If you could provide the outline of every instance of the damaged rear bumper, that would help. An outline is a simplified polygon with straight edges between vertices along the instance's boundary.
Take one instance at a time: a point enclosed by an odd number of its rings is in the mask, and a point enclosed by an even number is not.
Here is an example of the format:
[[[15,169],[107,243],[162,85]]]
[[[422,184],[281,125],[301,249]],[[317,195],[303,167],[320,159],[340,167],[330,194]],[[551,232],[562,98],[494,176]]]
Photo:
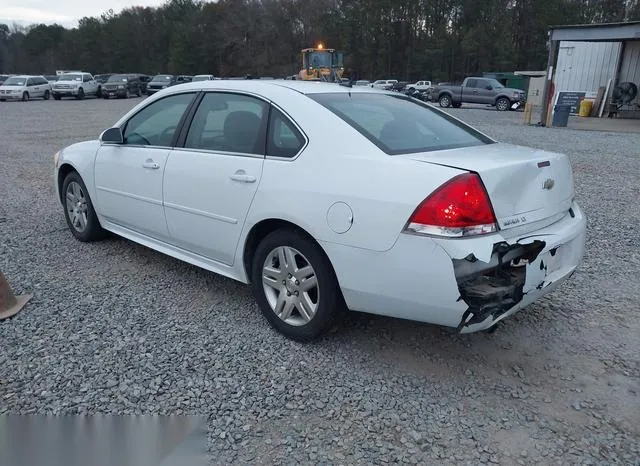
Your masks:
[[[586,220],[579,206],[574,203],[566,216],[561,220],[547,227],[520,237],[493,242],[489,259],[484,261],[477,258],[471,250],[465,257],[460,257],[460,249],[446,251],[451,255],[456,281],[460,295],[459,299],[468,306],[456,328],[463,333],[467,333],[487,329],[553,290],[561,283],[571,276],[582,260],[584,251],[586,228]],[[443,244],[445,250],[452,249]]]
[[[320,242],[333,265],[348,308],[353,310],[453,327],[464,333],[487,329],[553,290],[573,273],[580,263],[584,252],[586,220],[578,205],[574,202],[570,211],[556,222],[532,232],[513,237],[506,237],[508,231],[466,239],[442,239],[413,235],[401,234],[392,248],[383,252],[373,251],[327,242]]]

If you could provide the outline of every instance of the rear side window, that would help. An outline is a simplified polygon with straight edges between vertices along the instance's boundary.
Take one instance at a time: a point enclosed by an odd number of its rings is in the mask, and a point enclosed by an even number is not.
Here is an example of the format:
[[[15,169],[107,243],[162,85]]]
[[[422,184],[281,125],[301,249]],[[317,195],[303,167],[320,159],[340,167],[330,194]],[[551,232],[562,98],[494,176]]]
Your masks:
[[[493,141],[472,128],[456,120],[445,113],[434,109],[428,105],[403,95],[364,93],[345,93],[309,94],[309,97],[327,108],[358,131],[387,154],[392,155],[433,151],[482,145],[492,143]]]
[[[477,88],[478,86],[478,80],[474,79],[468,79],[466,83],[466,87],[473,88]]]
[[[271,115],[269,124],[269,128],[267,144],[267,155],[269,156],[290,158],[295,157],[305,144],[305,140],[302,134],[284,114],[276,108],[272,107]]]

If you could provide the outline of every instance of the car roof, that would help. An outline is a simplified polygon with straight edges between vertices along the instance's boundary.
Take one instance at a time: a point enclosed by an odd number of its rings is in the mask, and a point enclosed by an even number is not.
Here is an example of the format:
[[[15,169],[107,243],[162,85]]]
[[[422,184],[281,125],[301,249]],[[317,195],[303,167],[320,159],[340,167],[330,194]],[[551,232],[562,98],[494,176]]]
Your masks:
[[[180,85],[180,89],[233,89],[250,91],[266,90],[275,86],[292,90],[306,95],[310,94],[325,93],[372,93],[385,94],[387,92],[367,87],[354,87],[342,86],[336,83],[321,82],[313,81],[297,81],[280,79],[268,80],[246,80],[222,79],[221,80],[203,81],[189,83]]]

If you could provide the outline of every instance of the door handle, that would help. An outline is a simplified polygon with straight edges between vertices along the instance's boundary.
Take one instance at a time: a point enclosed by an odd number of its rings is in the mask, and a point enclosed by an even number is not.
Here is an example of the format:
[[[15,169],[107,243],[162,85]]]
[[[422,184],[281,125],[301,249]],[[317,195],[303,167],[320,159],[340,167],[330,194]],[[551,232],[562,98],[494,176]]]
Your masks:
[[[160,164],[156,162],[155,163],[152,159],[148,159],[143,163],[143,167],[145,168],[152,169],[158,169],[160,168]]]
[[[244,170],[238,170],[232,175],[230,176],[231,180],[241,182],[248,183],[252,183],[256,181],[256,177],[249,175],[248,176]]]

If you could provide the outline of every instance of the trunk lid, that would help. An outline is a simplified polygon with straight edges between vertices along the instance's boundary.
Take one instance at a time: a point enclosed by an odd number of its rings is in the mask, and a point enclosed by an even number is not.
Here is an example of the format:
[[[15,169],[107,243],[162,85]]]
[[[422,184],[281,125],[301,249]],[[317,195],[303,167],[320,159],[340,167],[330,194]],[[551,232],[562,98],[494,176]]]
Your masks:
[[[539,227],[543,220],[554,221],[562,217],[570,209],[574,195],[574,187],[571,163],[566,155],[525,147],[501,143],[495,143],[482,146],[405,155],[417,161],[437,164],[475,172],[481,177],[490,198],[500,229],[505,230],[518,227],[527,231],[526,225]]]

